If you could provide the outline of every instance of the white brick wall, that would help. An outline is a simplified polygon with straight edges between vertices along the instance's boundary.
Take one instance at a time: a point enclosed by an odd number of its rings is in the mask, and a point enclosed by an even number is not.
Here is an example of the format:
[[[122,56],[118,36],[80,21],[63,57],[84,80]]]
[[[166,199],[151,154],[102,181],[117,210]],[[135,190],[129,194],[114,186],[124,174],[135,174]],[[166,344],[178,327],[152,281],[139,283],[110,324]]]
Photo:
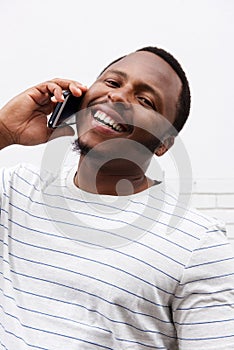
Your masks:
[[[196,180],[193,186],[192,205],[200,211],[210,216],[215,217],[225,222],[227,230],[228,237],[231,243],[234,251],[234,179],[229,179],[225,180],[219,179],[214,179],[210,180]]]

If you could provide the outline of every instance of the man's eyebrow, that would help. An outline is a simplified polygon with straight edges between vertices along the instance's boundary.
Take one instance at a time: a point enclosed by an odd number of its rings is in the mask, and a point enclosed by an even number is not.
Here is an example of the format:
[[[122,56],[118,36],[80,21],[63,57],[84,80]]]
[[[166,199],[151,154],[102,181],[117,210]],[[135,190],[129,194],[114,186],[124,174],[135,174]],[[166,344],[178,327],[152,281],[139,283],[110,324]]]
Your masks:
[[[137,86],[140,90],[147,91],[151,93],[156,96],[156,97],[161,103],[161,96],[157,90],[155,89],[150,85],[144,82],[139,82],[138,81]],[[110,73],[118,75],[126,79],[128,78],[128,74],[122,71],[113,69],[111,69],[103,73]]]
[[[114,74],[119,75],[125,79],[129,78],[128,77],[128,74],[122,71],[118,70],[110,69],[111,70],[107,70],[104,72],[102,73],[110,73]]]

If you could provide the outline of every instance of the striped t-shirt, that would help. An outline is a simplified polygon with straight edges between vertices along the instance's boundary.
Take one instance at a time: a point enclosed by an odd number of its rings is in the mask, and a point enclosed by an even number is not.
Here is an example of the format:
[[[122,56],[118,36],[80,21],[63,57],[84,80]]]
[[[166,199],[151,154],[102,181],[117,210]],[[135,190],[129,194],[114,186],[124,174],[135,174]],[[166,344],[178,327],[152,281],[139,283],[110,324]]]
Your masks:
[[[41,173],[39,169],[26,165],[20,165],[11,169],[2,169],[1,174],[0,279],[0,348],[9,350],[38,349],[42,350],[114,349],[211,350],[234,350],[234,257],[222,226],[214,219],[208,218],[191,209],[186,210],[162,185],[153,186],[148,190],[129,196],[101,196],[82,191],[73,184],[74,169],[66,168],[58,175]]]

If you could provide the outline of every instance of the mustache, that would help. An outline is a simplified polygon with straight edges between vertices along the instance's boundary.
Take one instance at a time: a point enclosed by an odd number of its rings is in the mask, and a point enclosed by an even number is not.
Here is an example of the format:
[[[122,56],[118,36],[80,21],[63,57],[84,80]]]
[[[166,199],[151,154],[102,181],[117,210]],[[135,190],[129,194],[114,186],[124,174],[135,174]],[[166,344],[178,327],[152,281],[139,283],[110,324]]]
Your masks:
[[[94,107],[97,105],[106,105],[110,108],[114,110],[118,113],[122,114],[126,112],[127,111],[133,111],[133,109],[132,104],[128,103],[118,102],[111,102],[107,99],[106,98],[101,100],[92,102],[89,105],[88,103],[88,107]]]

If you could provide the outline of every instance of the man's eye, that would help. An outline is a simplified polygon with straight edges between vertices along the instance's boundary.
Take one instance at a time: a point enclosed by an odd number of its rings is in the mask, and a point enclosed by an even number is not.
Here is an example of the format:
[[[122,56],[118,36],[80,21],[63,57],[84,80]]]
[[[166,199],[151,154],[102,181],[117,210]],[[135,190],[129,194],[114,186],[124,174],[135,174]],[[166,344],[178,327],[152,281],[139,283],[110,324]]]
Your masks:
[[[121,86],[120,85],[117,81],[110,79],[106,79],[105,81],[108,86],[117,87]]]
[[[138,99],[141,103],[150,107],[154,109],[155,109],[154,103],[149,99],[144,97],[138,97]]]

